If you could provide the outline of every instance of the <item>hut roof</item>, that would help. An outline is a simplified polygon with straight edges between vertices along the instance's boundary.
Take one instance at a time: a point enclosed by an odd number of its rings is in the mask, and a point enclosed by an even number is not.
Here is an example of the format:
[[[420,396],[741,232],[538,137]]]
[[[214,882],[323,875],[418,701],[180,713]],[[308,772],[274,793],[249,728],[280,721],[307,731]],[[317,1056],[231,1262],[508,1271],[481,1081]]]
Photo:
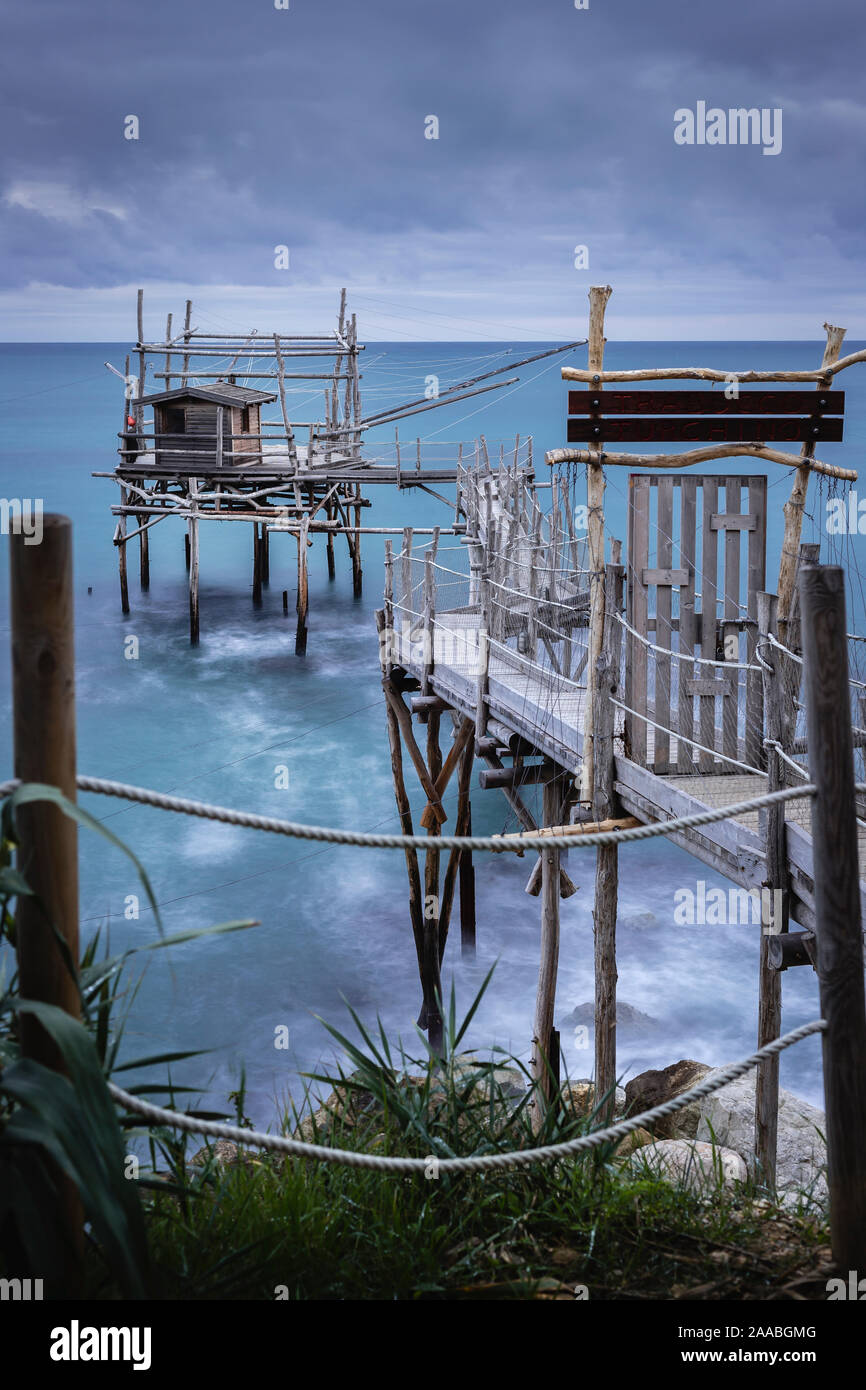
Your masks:
[[[143,396],[139,399],[141,404],[161,403],[186,399],[193,399],[224,406],[240,406],[258,403],[269,403],[276,400],[276,394],[227,383],[217,383],[209,387],[187,386]]]

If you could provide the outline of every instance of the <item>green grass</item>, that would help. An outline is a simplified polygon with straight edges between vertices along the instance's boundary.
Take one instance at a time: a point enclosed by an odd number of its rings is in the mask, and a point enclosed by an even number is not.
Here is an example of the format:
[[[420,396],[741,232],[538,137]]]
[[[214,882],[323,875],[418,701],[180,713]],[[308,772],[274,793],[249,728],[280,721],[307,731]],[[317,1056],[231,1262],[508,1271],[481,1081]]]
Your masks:
[[[266,1157],[252,1150],[227,1169],[210,1159],[191,1175],[176,1151],[173,1176],[181,1193],[151,1195],[145,1214],[150,1251],[162,1297],[181,1300],[214,1298],[323,1300],[575,1297],[575,1285],[585,1285],[590,1299],[689,1297],[727,1298],[791,1297],[786,1286],[819,1266],[827,1236],[823,1223],[806,1209],[786,1214],[747,1185],[733,1191],[718,1186],[699,1196],[623,1164],[608,1146],[577,1160],[482,1175],[398,1176],[307,1160]],[[384,1032],[375,1040],[362,1030],[363,1047],[335,1033],[357,1069],[327,1080],[345,1088],[349,1101],[344,1113],[324,1115],[314,1137],[335,1147],[419,1156],[494,1152],[565,1140],[598,1126],[593,1117],[550,1110],[540,1136],[532,1138],[528,1089],[522,1102],[509,1102],[491,1079],[493,1064],[437,1070],[429,1059],[392,1058]],[[450,1026],[452,1050],[465,1030],[454,1028],[453,1007]],[[282,1128],[291,1132],[299,1116],[285,1116]],[[520,1066],[514,1059],[496,1058],[495,1066]]]

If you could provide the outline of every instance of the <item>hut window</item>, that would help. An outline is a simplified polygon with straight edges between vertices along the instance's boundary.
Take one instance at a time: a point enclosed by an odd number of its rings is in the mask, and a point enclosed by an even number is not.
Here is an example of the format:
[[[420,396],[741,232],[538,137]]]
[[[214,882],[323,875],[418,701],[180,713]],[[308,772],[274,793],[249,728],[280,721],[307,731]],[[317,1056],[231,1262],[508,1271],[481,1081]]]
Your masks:
[[[250,406],[247,405],[242,408],[241,417],[241,432],[245,434],[249,433],[251,429],[251,415]]]
[[[168,434],[185,434],[185,413],[183,407],[170,407],[165,409],[164,414],[164,431]]]

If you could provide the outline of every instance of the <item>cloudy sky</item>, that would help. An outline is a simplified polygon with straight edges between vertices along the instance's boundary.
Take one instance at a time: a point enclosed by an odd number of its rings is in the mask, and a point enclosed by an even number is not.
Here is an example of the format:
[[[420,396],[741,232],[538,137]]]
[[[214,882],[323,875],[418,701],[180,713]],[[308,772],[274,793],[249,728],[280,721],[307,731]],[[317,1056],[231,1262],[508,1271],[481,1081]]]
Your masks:
[[[848,324],[852,338],[866,337],[864,170],[866,147],[866,6],[856,0],[592,0],[580,11],[571,0],[289,0],[287,10],[262,0],[3,0],[0,336],[6,340],[123,340],[133,334],[135,286],[143,284],[154,325],[192,296],[203,326],[294,330],[330,327],[337,288],[347,285],[366,340],[583,337],[589,284],[612,283],[608,332],[621,338],[819,338],[824,319]],[[782,110],[782,152],[765,156],[760,145],[679,145],[674,141],[675,111],[709,107]],[[125,139],[125,118],[138,116],[139,139]],[[289,269],[274,267],[279,245],[289,247]],[[576,246],[586,246],[589,266],[575,267]],[[438,139],[425,138],[431,115],[438,119]]]

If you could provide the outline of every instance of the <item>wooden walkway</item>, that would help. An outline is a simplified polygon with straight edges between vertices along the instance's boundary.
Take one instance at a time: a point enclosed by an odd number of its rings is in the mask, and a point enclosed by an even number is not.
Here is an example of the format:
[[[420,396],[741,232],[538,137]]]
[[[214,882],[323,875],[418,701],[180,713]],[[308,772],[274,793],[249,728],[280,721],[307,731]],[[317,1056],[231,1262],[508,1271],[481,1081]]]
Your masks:
[[[579,776],[582,764],[587,694],[586,684],[564,675],[536,642],[536,659],[522,654],[507,636],[489,641],[484,698],[485,715],[502,738],[502,757],[510,745],[529,758],[528,748],[574,778]],[[614,721],[615,791],[624,812],[648,823],[753,799],[767,790],[767,776],[732,768],[730,773],[699,772],[700,752],[691,749],[683,760],[677,734],[661,735],[645,720],[639,761],[626,756],[628,732],[623,711],[616,708]],[[441,610],[428,598],[426,617],[420,613],[419,588],[408,586],[410,603],[403,609],[402,622],[416,630],[423,620],[432,636],[432,653],[406,642],[398,661],[409,677],[416,677],[423,692],[438,697],[465,719],[479,720],[479,632],[486,628],[480,602]],[[741,888],[759,890],[767,878],[764,813],[754,812],[669,836],[675,843]],[[787,802],[785,816],[791,893],[790,917],[807,931],[815,928],[810,801]],[[494,487],[488,490],[486,514],[468,518],[467,545],[509,542],[502,520],[509,516]],[[521,583],[519,570],[509,574],[509,631],[520,632],[522,616],[544,604],[544,598]],[[713,747],[730,749],[730,708],[720,716],[709,736]],[[866,827],[859,830],[861,914],[866,923]],[[694,721],[694,742],[708,739],[703,701]],[[587,633],[565,621],[569,646],[585,645]],[[674,771],[660,775],[652,770],[658,745]],[[739,760],[748,761],[744,728],[734,747]],[[456,582],[449,571],[443,571],[443,594]],[[646,697],[643,705],[650,719],[656,715],[655,702]],[[484,563],[495,571],[495,561],[488,553]],[[399,601],[393,618],[400,627]],[[694,773],[683,773],[683,766],[694,765]]]

